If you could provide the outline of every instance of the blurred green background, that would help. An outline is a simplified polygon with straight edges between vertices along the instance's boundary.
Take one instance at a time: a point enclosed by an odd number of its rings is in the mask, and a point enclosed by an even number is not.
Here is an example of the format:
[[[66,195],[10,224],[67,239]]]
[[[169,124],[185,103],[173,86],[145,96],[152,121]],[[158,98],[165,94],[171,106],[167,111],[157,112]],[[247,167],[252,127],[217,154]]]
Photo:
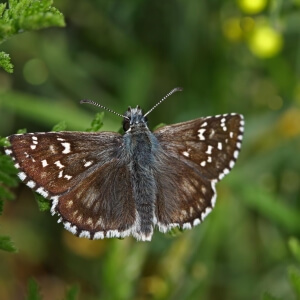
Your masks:
[[[156,232],[151,243],[136,242],[133,238],[91,241],[74,237],[61,226],[49,212],[40,212],[30,189],[21,183],[14,191],[17,199],[5,202],[3,214],[0,218],[0,232],[10,236],[19,250],[16,254],[0,251],[0,299],[21,299],[25,297],[29,278],[35,278],[44,299],[63,299],[66,288],[75,285],[80,289],[78,299],[260,299],[265,292],[270,292],[264,299],[299,299],[299,276],[300,248],[298,239],[300,232],[300,0],[231,0],[108,1],[92,0],[82,1],[61,0],[53,3],[65,16],[66,27],[21,33],[1,45],[2,50],[10,54],[15,67],[12,75],[0,69],[0,137],[12,134],[21,128],[27,128],[28,132],[47,131],[64,119],[68,130],[85,130],[89,125],[99,108],[79,104],[80,99],[92,99],[122,114],[130,106],[140,105],[147,111],[175,86],[184,86],[184,91],[172,96],[150,114],[150,128],[162,122],[169,124],[188,120],[202,116],[233,112],[244,113],[246,123],[244,140],[240,157],[232,172],[217,186],[218,196],[216,207],[203,223],[192,230],[172,235]],[[122,120],[113,114],[105,113],[103,130],[118,130]]]

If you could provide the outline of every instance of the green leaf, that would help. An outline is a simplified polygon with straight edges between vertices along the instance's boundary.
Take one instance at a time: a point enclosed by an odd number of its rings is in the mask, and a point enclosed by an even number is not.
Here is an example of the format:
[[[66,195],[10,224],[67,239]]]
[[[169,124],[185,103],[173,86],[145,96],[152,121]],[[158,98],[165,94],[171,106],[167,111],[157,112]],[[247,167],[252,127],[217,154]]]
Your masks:
[[[300,299],[300,274],[299,270],[294,267],[290,267],[292,268],[289,268],[289,279],[292,287],[296,295],[296,299]]]
[[[2,215],[3,211],[3,204],[4,204],[3,200],[0,199],[0,215]]]
[[[295,237],[291,237],[288,241],[288,245],[290,250],[293,254],[296,259],[297,259],[299,263],[300,261],[300,244],[299,240]]]
[[[64,17],[59,10],[52,6],[53,2],[52,0],[45,0],[41,1],[31,0],[11,0],[8,7],[5,3],[0,3],[0,44],[9,38],[20,33],[25,31],[36,30],[53,26],[57,26],[61,27],[65,25]],[[9,55],[4,52],[0,52],[0,67],[11,74],[13,71],[13,67]]]
[[[52,131],[59,132],[57,131],[62,131],[66,130],[67,126],[65,121],[61,121],[52,128]]]
[[[1,3],[0,6],[0,16],[1,18],[6,7],[6,3]]]
[[[94,119],[91,124],[91,127],[86,130],[88,132],[96,132],[100,130],[100,129],[103,125],[104,112],[101,112],[97,113]]]
[[[15,196],[9,191],[6,189],[7,188],[0,185],[0,199],[3,200],[14,200]]]
[[[27,133],[27,129],[25,128],[21,129],[20,128],[17,132],[17,134],[22,134]]]
[[[155,130],[164,126],[166,126],[166,124],[165,123],[161,123],[157,125],[151,130],[155,131]]]
[[[0,53],[0,67],[2,67],[5,71],[9,73],[13,73],[13,63],[12,65],[11,60],[9,54],[6,53],[2,51]],[[0,8],[1,10],[1,6]]]
[[[12,175],[5,171],[7,170],[0,169],[0,182],[8,186],[16,186],[16,179],[11,176]]]
[[[276,297],[267,292],[265,292],[262,297],[262,300],[281,300],[281,298]]]
[[[79,297],[77,297],[79,292],[79,287],[76,285],[75,285],[71,286],[71,287],[67,289],[66,294],[64,298],[64,300],[75,300]]]
[[[263,215],[268,217],[274,222],[279,225],[293,233],[300,232],[300,225],[299,221],[300,215],[299,211],[292,209],[285,204],[278,196],[266,191],[258,186],[253,187],[255,186],[245,186],[242,191],[243,195],[243,200],[247,201],[247,204],[258,211]]]
[[[5,137],[1,138],[0,136],[0,146],[6,147],[11,145],[10,144],[7,138]]]
[[[18,180],[16,174],[17,176],[18,171],[15,167],[11,158],[11,157],[4,155],[0,155],[0,172],[5,172],[6,174],[11,176],[9,180],[7,181],[7,185],[14,187],[17,186]]]
[[[42,211],[40,212],[49,211],[51,207],[51,205],[50,201],[44,198],[44,197],[37,193],[34,193],[35,200],[36,200],[40,211]]]
[[[39,287],[35,279],[31,278],[28,282],[28,295],[26,299],[29,300],[42,300],[42,298],[40,292]]]
[[[0,249],[8,252],[17,252],[17,250],[14,245],[10,238],[11,237],[5,236],[0,236]]]

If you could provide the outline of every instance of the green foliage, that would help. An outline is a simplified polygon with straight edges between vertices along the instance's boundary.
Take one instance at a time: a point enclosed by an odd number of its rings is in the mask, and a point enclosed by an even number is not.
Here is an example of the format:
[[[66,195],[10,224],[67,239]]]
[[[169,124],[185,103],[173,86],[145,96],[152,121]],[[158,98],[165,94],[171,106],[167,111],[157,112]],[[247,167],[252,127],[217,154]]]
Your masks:
[[[66,294],[63,300],[74,300],[78,299],[79,289],[80,288],[76,285],[72,285],[74,286],[69,287],[66,292]]]
[[[41,293],[40,288],[37,282],[34,278],[30,278],[28,281],[27,288],[27,295],[26,300],[42,300],[43,298]],[[63,300],[76,300],[79,292],[79,289],[77,285],[72,285],[67,289],[64,297]]]
[[[52,0],[39,1],[35,0],[9,0],[8,5],[5,3],[0,3],[0,44],[9,38],[22,32],[41,29],[53,26],[58,26],[60,27],[65,26],[64,18],[61,12],[59,10],[52,6],[53,2]],[[13,73],[13,66],[10,62],[9,55],[3,52],[0,52],[0,65],[6,72]]]
[[[31,278],[30,278],[28,282],[27,291],[27,295],[26,300],[42,300],[42,298],[39,287],[35,279]]]
[[[88,132],[96,132],[100,130],[102,128],[103,124],[104,112],[98,112],[94,118],[91,123],[91,127],[85,130]]]
[[[288,245],[290,250],[296,259],[297,259],[298,263],[300,262],[300,244],[299,240],[295,237],[291,237],[288,241]]]
[[[162,123],[161,123],[159,124],[155,126],[154,125],[153,131],[154,131],[159,128],[164,126],[168,124]]]
[[[297,299],[299,300],[300,298],[300,274],[299,270],[294,267],[290,267],[289,270],[289,280],[295,294],[296,298]]]
[[[0,53],[0,65],[5,71],[9,73],[13,73],[13,66],[11,62],[11,60],[9,54],[6,53],[2,51]]]
[[[283,299],[276,297],[267,292],[265,292],[262,297],[262,300],[283,300]]]
[[[17,172],[10,157],[5,155],[0,152],[0,216],[3,211],[4,200],[14,200],[14,195],[10,192],[9,188],[17,186],[18,181],[16,176]],[[0,236],[0,249],[9,252],[16,252],[17,250],[14,245],[9,236]],[[9,144],[6,138],[0,138],[0,146],[8,146]]]
[[[10,237],[6,236],[4,236],[0,235],[0,249],[8,252],[17,252],[17,251],[16,247],[15,247],[13,242],[12,242]]]
[[[66,130],[67,126],[65,121],[61,121],[52,128],[52,131],[59,132],[57,131],[62,131]]]
[[[37,193],[34,193],[34,196],[37,203],[40,211],[42,211],[40,212],[49,211],[51,207],[51,205],[50,201],[44,198],[44,197]]]

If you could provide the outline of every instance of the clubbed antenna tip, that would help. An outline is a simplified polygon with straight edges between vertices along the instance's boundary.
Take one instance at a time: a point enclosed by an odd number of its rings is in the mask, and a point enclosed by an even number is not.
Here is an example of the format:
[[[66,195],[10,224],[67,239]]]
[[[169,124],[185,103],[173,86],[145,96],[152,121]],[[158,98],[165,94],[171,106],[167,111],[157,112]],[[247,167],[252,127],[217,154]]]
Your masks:
[[[181,87],[177,87],[173,89],[167,94],[155,105],[145,114],[143,115],[146,116],[150,113],[160,104],[166,99],[174,93],[179,91],[183,91],[183,88]]]
[[[80,104],[86,103],[99,107],[112,113],[123,118],[124,118],[128,119],[129,118],[112,110],[106,107],[91,100],[87,99],[84,99],[80,101]]]

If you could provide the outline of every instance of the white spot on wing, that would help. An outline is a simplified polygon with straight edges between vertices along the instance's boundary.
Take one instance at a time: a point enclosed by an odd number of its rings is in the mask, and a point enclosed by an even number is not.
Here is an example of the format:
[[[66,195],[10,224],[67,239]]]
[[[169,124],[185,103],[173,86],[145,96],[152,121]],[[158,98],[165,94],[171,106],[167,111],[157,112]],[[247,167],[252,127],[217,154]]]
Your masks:
[[[206,217],[212,210],[210,207],[207,207],[205,211],[205,213],[204,211],[201,215],[202,220],[204,220]]]
[[[198,136],[200,140],[205,140],[205,139],[204,135],[203,135],[206,130],[207,129],[199,129],[198,132],[199,132]]]
[[[201,223],[200,218],[199,220],[198,218],[193,221],[193,226],[197,226],[198,225]]]
[[[210,145],[208,145],[208,148],[206,152],[208,154],[212,154],[212,149],[214,148]]]
[[[63,166],[59,160],[54,163],[59,169],[64,168],[64,164]]]
[[[203,167],[207,166],[206,165],[206,161],[203,161],[199,164]]]
[[[36,185],[37,184],[33,181],[31,180],[26,183],[28,187],[29,187],[33,189]]]
[[[40,162],[42,162],[42,166],[45,167],[48,165],[47,160],[45,159]]]
[[[32,145],[30,146],[32,150],[36,149],[36,145]]]
[[[192,228],[190,223],[184,223],[182,226],[183,229],[191,229]]]
[[[71,152],[71,147],[70,143],[64,142],[66,143],[61,143],[61,145],[65,148],[62,152],[63,154],[67,154]]]
[[[69,180],[73,177],[69,175],[64,175],[64,179],[65,177],[68,181]]]
[[[97,231],[94,235],[93,239],[104,239],[104,233],[100,231],[98,233]]]
[[[77,228],[74,224],[73,227],[70,222],[64,222],[64,225],[65,229],[66,229],[75,235],[77,231]]]
[[[5,149],[6,156],[7,155],[8,155],[12,154],[12,150],[8,149]]]
[[[19,177],[21,181],[24,181],[27,177],[25,173],[23,172],[19,172],[18,174],[18,178]]]
[[[80,237],[88,238],[89,240],[90,236],[90,232],[85,230],[83,231],[79,234],[79,238]]]
[[[46,197],[44,198],[48,197],[49,193],[42,187],[40,187],[35,191],[40,194],[44,197]]]
[[[85,161],[84,167],[90,167],[88,166],[92,165],[93,161],[87,161],[86,163]]]
[[[235,150],[233,154],[234,158],[237,159],[239,154],[239,151],[237,150]]]
[[[50,198],[52,200],[51,213],[53,216],[55,213],[55,209],[57,205],[59,200],[59,196],[54,196]]]
[[[215,185],[217,181],[218,180],[212,180],[211,182],[211,186],[214,193],[212,199],[211,198],[212,207],[214,207],[216,202],[216,199],[217,195]],[[202,219],[203,221],[203,218]]]
[[[187,157],[189,157],[189,153],[187,151],[183,151],[182,154]]]

